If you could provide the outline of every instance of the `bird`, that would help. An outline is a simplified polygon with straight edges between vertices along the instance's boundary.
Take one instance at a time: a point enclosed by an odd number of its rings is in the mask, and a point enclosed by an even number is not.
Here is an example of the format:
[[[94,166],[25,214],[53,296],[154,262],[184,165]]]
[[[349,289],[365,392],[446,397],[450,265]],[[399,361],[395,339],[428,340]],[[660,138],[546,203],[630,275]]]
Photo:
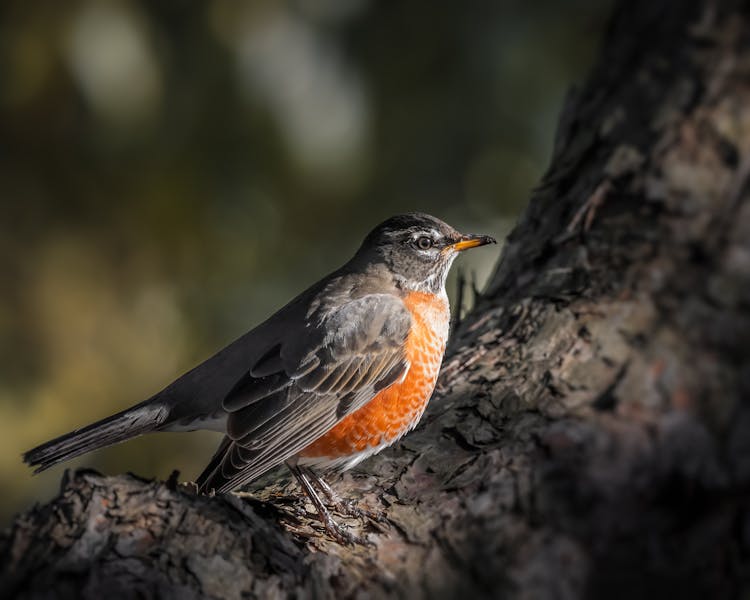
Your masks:
[[[313,504],[326,530],[337,540],[351,543],[355,538],[334,521],[315,487],[332,500],[332,491],[321,475],[346,470],[396,442],[417,425],[434,390],[449,335],[450,311],[445,283],[454,259],[464,250],[497,242],[489,235],[463,234],[436,217],[421,213],[396,214],[373,228],[349,261],[304,291],[263,322],[143,402],[94,423],[41,444],[22,455],[25,462],[39,472],[80,455],[151,432],[208,429],[225,434],[214,455],[196,481],[200,493],[227,494],[285,463]]]

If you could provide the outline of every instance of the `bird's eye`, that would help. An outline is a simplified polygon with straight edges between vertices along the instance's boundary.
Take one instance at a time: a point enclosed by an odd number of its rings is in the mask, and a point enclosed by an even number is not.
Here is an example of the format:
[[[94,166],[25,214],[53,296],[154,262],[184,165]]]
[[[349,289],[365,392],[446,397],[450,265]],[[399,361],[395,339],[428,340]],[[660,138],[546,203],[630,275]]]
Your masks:
[[[433,240],[429,237],[425,236],[421,236],[416,240],[416,244],[419,249],[423,250],[427,250],[433,246]]]

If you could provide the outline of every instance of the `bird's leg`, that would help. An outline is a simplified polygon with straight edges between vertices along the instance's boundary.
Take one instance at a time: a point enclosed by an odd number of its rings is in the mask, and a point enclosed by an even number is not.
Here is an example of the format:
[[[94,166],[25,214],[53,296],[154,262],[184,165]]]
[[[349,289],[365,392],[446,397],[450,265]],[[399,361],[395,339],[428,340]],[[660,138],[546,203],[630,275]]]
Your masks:
[[[329,534],[341,543],[364,543],[362,540],[342,528],[333,518],[325,505],[317,494],[306,473],[299,466],[288,463],[286,464],[299,483],[303,490],[317,510],[320,520]]]
[[[310,468],[300,467],[314,486],[315,485],[325,496],[329,503],[333,505],[338,509],[343,508],[345,503],[326,481]]]
[[[301,467],[308,478],[326,497],[330,505],[343,514],[352,517],[363,519],[367,519],[377,522],[385,522],[383,515],[361,508],[353,501],[342,499],[326,481],[313,470],[309,468]]]

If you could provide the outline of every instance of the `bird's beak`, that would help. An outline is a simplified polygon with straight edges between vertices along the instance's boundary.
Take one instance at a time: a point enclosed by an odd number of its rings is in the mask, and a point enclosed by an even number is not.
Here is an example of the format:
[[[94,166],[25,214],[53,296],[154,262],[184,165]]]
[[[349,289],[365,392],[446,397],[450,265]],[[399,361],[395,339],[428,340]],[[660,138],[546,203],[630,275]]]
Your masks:
[[[480,235],[468,234],[462,236],[460,240],[447,247],[457,252],[458,252],[472,248],[489,244],[495,244],[496,241],[493,237],[485,235]]]

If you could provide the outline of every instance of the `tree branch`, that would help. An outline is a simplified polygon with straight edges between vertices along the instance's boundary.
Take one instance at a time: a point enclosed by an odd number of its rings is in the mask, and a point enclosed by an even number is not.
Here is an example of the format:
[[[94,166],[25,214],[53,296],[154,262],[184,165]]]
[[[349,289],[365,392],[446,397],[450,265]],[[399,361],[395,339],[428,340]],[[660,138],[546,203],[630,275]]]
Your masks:
[[[333,485],[343,495],[384,514],[388,527],[348,519],[347,523],[374,545],[343,547],[321,534],[310,507],[303,508],[293,484],[278,476],[266,478],[253,498],[195,496],[186,486],[80,472],[63,481],[59,497],[20,516],[0,540],[0,587],[22,598],[136,596],[169,598],[310,595],[325,597],[375,596],[570,597],[738,596],[748,583],[750,540],[750,218],[747,183],[750,154],[750,24],[740,2],[643,0],[620,3],[596,68],[584,88],[571,95],[561,118],[552,164],[508,242],[485,294],[454,334],[435,398],[417,431]]]

